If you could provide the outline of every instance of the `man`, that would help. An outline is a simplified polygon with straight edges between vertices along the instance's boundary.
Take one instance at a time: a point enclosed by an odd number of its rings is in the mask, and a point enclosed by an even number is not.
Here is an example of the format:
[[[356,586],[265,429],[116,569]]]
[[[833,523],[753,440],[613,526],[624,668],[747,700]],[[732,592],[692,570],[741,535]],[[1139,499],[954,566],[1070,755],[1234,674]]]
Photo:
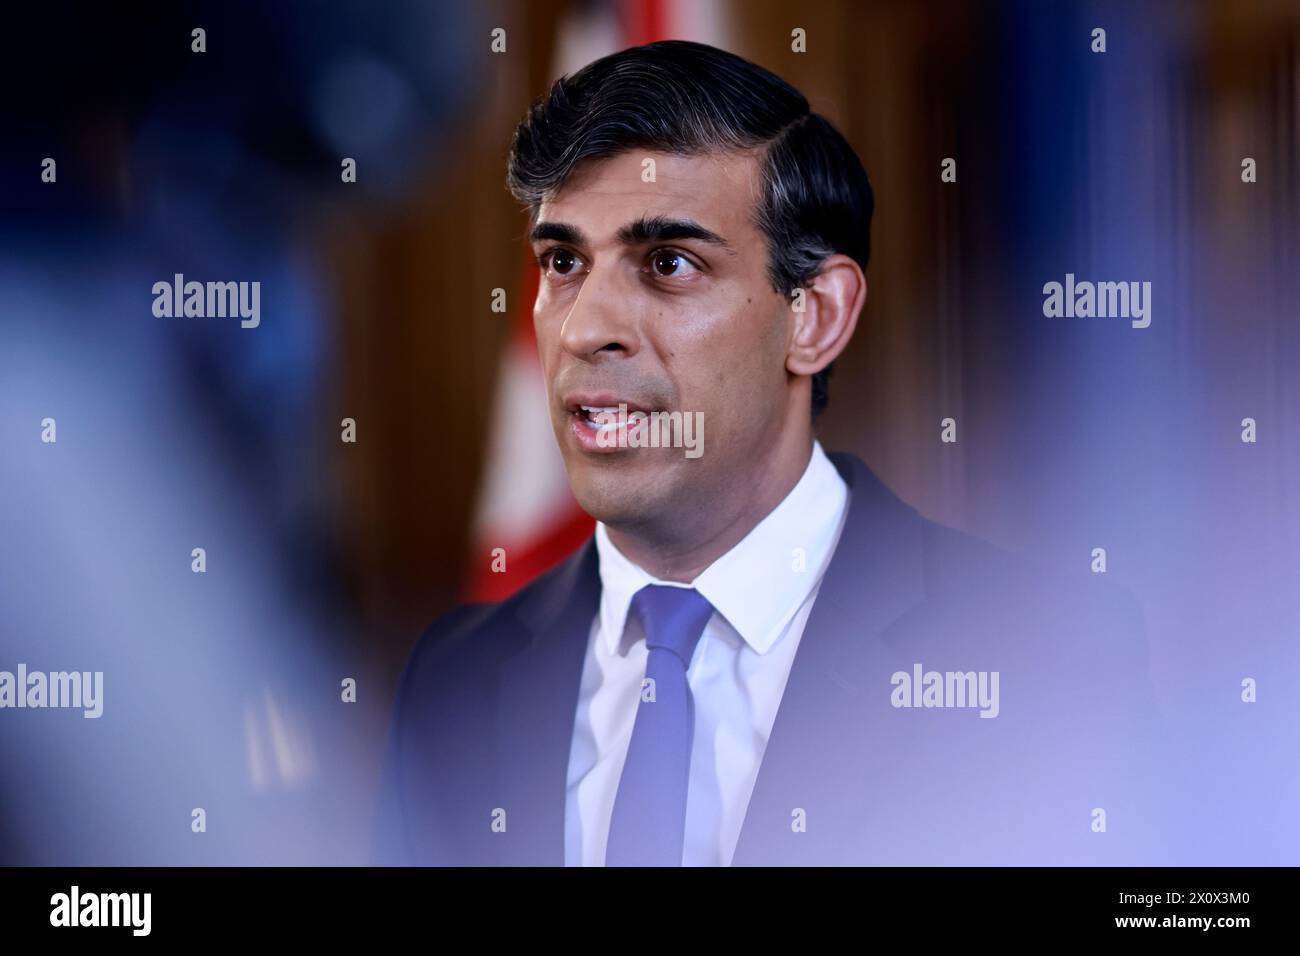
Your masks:
[[[1137,859],[1148,845],[1140,782],[1131,772],[1133,740],[1144,731],[1145,657],[1137,615],[1121,596],[1056,585],[990,546],[921,518],[850,455],[827,456],[813,435],[832,364],[850,340],[865,301],[873,191],[855,152],[794,88],[753,64],[711,47],[676,40],[621,51],[555,83],[518,126],[509,158],[509,188],[531,211],[530,240],[542,274],[533,315],[552,419],[574,496],[599,523],[591,540],[567,561],[499,605],[463,607],[436,621],[415,648],[399,686],[380,802],[379,860],[423,864],[651,865],[1113,862]],[[703,422],[705,442],[697,455],[670,440],[652,446],[637,413]]]

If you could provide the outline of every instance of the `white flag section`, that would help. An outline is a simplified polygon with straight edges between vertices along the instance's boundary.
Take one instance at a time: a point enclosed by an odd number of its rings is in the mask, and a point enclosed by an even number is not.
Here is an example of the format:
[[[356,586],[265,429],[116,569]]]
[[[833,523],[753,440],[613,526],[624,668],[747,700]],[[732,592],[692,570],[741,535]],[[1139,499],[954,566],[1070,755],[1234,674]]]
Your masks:
[[[502,358],[502,366],[496,384],[484,472],[474,520],[469,599],[491,601],[505,597],[567,556],[586,540],[595,524],[573,500],[550,421],[545,384],[532,331],[532,308],[536,290],[536,266],[526,256],[527,280],[521,284],[512,339]],[[607,0],[574,5],[560,26],[556,35],[553,78],[572,73],[594,60],[627,47],[661,39],[681,38],[725,46],[722,28],[728,3],[723,0]]]

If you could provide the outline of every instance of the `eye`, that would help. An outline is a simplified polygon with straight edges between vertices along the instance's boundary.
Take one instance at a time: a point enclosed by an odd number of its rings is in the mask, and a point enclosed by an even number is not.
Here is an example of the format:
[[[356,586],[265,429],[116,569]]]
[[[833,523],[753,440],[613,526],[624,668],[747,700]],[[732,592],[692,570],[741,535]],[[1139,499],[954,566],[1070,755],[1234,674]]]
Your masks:
[[[566,278],[576,274],[580,269],[580,258],[570,250],[559,247],[553,247],[536,258],[540,268],[551,277]]]
[[[682,253],[673,249],[662,249],[653,251],[649,258],[649,265],[652,275],[659,278],[683,278],[699,271],[695,265]]]

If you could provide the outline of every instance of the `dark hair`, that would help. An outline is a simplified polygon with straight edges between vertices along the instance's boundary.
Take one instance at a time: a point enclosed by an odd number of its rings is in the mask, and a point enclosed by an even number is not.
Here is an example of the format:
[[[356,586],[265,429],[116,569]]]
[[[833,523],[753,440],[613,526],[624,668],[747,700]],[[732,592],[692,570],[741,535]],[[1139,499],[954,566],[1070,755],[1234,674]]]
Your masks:
[[[528,206],[534,218],[542,201],[561,186],[579,162],[639,148],[690,155],[716,150],[761,148],[762,197],[755,212],[756,223],[769,241],[769,276],[775,290],[793,299],[796,289],[807,285],[828,256],[843,252],[866,270],[870,249],[870,221],[875,201],[868,177],[853,149],[829,121],[813,112],[802,94],[774,74],[738,56],[704,44],[673,39],[634,47],[602,58],[555,82],[548,93],[533,103],[516,130],[509,153],[507,183],[514,197]],[[812,380],[812,415],[815,419],[826,403],[830,365]]]

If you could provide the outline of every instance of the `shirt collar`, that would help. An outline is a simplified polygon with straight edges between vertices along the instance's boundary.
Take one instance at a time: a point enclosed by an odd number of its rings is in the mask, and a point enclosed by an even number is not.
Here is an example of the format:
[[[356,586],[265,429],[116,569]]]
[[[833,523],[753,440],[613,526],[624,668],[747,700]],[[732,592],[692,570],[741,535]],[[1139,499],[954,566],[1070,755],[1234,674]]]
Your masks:
[[[803,475],[785,498],[740,541],[688,584],[660,580],[627,558],[611,541],[604,522],[597,522],[595,533],[602,590],[599,615],[606,649],[610,655],[619,654],[632,595],[648,584],[694,588],[702,594],[753,650],[762,655],[768,652],[823,575],[838,538],[846,509],[848,488],[818,442],[814,441],[812,453]]]

